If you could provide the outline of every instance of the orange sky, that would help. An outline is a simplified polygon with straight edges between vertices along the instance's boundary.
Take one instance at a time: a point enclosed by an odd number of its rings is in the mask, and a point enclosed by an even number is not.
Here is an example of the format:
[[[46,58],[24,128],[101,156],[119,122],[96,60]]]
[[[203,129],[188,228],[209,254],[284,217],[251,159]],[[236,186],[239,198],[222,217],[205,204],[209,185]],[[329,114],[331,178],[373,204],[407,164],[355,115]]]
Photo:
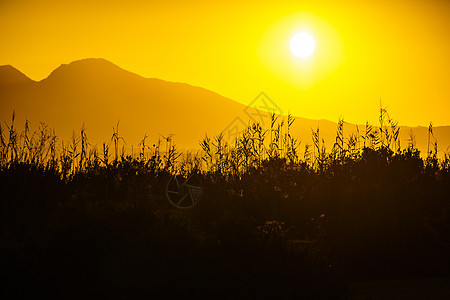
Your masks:
[[[380,98],[392,116],[404,125],[426,125],[431,121],[436,125],[450,125],[450,86],[449,81],[450,59],[450,1],[281,1],[159,1],[42,1],[1,0],[0,5],[0,65],[11,64],[35,80],[41,80],[61,64],[88,57],[100,57],[109,60],[123,68],[144,76],[188,83],[206,88],[245,104],[250,102],[260,91],[264,91],[287,113],[289,109],[294,115],[310,118],[336,120],[342,115],[348,122],[363,123],[367,120],[375,124]],[[296,31],[308,31],[316,38],[316,52],[308,59],[296,59],[289,51],[289,39]]]

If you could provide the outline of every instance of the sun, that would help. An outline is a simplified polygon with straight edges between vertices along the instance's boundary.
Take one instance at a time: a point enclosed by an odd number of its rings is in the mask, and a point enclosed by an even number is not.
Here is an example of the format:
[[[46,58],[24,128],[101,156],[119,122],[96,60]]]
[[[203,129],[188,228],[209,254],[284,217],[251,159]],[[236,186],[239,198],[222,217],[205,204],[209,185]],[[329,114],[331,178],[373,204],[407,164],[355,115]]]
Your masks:
[[[292,53],[296,56],[301,58],[305,58],[311,56],[314,52],[316,46],[315,41],[312,35],[306,32],[300,32],[298,33],[297,33],[291,38],[290,43],[290,49]]]

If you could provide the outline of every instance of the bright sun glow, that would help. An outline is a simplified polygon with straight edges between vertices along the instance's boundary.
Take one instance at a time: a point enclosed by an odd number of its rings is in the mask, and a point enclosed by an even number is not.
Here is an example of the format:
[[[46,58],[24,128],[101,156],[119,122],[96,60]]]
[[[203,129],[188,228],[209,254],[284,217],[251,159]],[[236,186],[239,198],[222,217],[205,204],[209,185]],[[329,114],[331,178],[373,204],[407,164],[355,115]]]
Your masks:
[[[344,47],[339,32],[329,23],[323,19],[306,12],[296,12],[279,19],[268,27],[262,36],[259,48],[259,53],[262,64],[280,80],[280,84],[289,84],[297,89],[305,91],[311,89],[314,85],[330,77],[342,63],[344,59]],[[310,105],[305,102],[301,105]]]
[[[301,32],[296,34],[291,38],[290,45],[291,52],[296,56],[302,58],[304,58],[310,56],[314,53],[315,47],[315,41],[312,35],[308,33],[304,32]]]

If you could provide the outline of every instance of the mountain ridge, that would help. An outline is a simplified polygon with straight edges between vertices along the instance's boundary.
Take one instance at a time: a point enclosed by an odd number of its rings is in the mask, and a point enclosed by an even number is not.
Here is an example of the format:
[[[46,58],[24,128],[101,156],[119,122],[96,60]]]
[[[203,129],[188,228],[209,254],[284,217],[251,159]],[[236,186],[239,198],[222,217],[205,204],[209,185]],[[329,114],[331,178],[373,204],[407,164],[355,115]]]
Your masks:
[[[123,69],[103,59],[85,59],[58,67],[46,79],[16,88],[11,85],[0,88],[1,121],[9,121],[13,110],[15,110],[17,122],[22,123],[26,118],[36,125],[41,121],[47,122],[61,133],[64,139],[70,136],[73,128],[78,128],[84,123],[92,129],[93,140],[100,142],[101,137],[111,132],[111,127],[121,120],[125,136],[130,135],[134,145],[138,140],[138,134],[135,132],[138,118],[141,132],[139,136],[143,137],[147,131],[146,128],[161,134],[175,133],[183,136],[182,143],[190,147],[198,144],[198,140],[203,136],[205,131],[217,132],[221,126],[225,126],[228,119],[221,115],[213,116],[211,107],[223,107],[222,114],[232,116],[242,110],[245,106],[206,89],[183,83],[171,82],[154,78],[146,78]],[[189,126],[197,133],[193,142],[189,142]],[[208,127],[216,121],[223,121],[220,125]],[[191,123],[188,127],[182,125],[187,122]]]
[[[246,106],[207,89],[180,82],[172,82],[155,78],[146,78],[126,70],[104,59],[98,58],[91,58],[60,65],[45,79],[35,82],[18,70],[11,66],[0,66],[0,119],[7,122],[11,121],[11,112],[15,110],[18,124],[23,123],[26,117],[33,124],[37,125],[42,121],[47,122],[66,141],[74,130],[85,124],[91,137],[91,142],[99,144],[111,134],[111,129],[119,120],[123,136],[130,139],[132,144],[137,145],[144,135],[150,132],[154,138],[174,133],[176,142],[183,148],[198,148],[198,141],[204,137],[206,132],[209,136],[217,135],[232,124],[238,118],[241,127],[248,123],[249,117]],[[311,137],[311,129],[319,127],[329,150],[334,142],[336,127],[336,122],[328,120],[312,120],[296,116],[292,132],[300,137],[305,145]],[[443,143],[444,150],[450,145],[450,126],[434,127],[435,133]],[[412,127],[402,126],[405,131],[411,128],[419,133],[421,140],[428,127]],[[355,128],[355,124],[346,124],[346,132],[350,134]],[[401,131],[401,138],[406,141],[409,133]],[[255,109],[260,114],[264,114],[268,118],[269,113]],[[420,147],[424,149],[422,140]]]
[[[0,85],[4,86],[6,85],[35,82],[19,70],[11,65],[4,65],[0,66]]]

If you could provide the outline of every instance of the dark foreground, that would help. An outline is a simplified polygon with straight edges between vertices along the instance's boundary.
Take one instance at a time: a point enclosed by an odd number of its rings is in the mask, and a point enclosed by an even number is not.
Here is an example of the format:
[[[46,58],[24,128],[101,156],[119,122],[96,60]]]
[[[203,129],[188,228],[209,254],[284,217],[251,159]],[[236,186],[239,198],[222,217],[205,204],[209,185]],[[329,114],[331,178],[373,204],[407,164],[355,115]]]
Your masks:
[[[450,182],[448,169],[438,166],[424,165],[422,159],[408,155],[387,158],[376,152],[368,152],[360,160],[329,166],[327,170],[315,170],[304,165],[288,166],[284,160],[269,160],[237,177],[208,174],[197,175],[203,183],[204,193],[199,205],[187,210],[173,208],[166,199],[165,190],[170,174],[162,170],[155,172],[139,161],[125,159],[105,167],[94,167],[64,180],[57,171],[25,163],[10,164],[1,170],[0,179],[2,193],[0,254],[2,298],[25,298],[43,295],[49,298],[128,298],[180,296],[187,298],[197,298],[358,299],[425,295],[448,296],[447,282],[450,275],[449,220],[444,208],[448,207]]]
[[[110,144],[104,144],[101,152],[88,144],[85,132],[58,150],[55,136],[44,127],[32,136],[27,128],[19,135],[11,124],[8,139],[0,133],[0,295],[1,299],[46,297],[59,299],[148,298],[181,297],[185,298],[230,299],[268,298],[285,299],[374,299],[423,297],[442,298],[449,294],[447,286],[450,273],[450,156],[437,159],[437,146],[422,159],[412,140],[407,149],[401,151],[397,124],[389,119],[389,127],[383,126],[383,109],[377,131],[367,124],[365,135],[343,138],[343,121],[339,121],[336,143],[328,154],[320,141],[319,130],[313,133],[313,145],[305,148],[302,160],[297,150],[298,141],[289,135],[290,118],[286,131],[270,127],[270,145],[264,144],[264,131],[256,124],[249,127],[231,146],[218,137],[201,141],[203,154],[180,159],[174,144],[167,144],[164,154],[160,152],[160,144],[146,146],[144,137],[138,159],[119,153],[121,140],[116,127]],[[166,196],[166,188],[173,173],[194,174],[204,190],[201,201],[193,208],[181,210],[170,205]]]

